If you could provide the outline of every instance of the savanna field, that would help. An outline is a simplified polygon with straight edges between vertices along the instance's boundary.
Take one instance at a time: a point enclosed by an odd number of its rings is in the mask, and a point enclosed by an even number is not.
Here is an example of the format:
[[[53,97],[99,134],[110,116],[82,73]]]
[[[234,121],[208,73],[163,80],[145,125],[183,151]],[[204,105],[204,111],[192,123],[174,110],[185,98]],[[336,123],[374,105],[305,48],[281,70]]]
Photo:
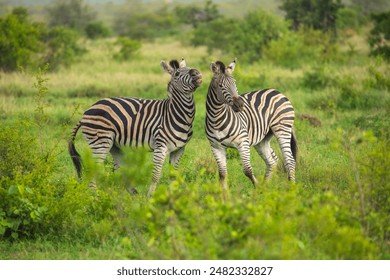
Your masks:
[[[390,259],[390,66],[386,59],[370,55],[370,47],[366,40],[369,31],[366,27],[357,32],[349,30],[339,34],[336,42],[313,31],[290,33],[272,42],[264,49],[262,58],[253,57],[244,51],[232,53],[198,44],[191,44],[187,33],[142,41],[139,50],[128,59],[116,59],[115,55],[122,48],[115,37],[92,39],[81,36],[78,41],[85,51],[71,65],[50,71],[51,65],[0,72],[0,259],[365,259]],[[81,118],[84,111],[101,98],[118,96],[167,99],[167,84],[170,78],[160,67],[160,61],[185,58],[188,66],[199,69],[203,75],[203,83],[195,92],[196,115],[193,126],[193,137],[187,145],[177,172],[165,162],[160,184],[151,198],[146,198],[152,171],[152,153],[146,150],[125,150],[124,166],[113,173],[111,156],[103,167],[96,165],[81,132],[76,139],[76,147],[82,156],[85,172],[83,180],[79,181],[67,150],[68,140],[74,126]],[[251,161],[255,174],[261,183],[255,188],[243,173],[238,152],[230,148],[227,153],[229,196],[224,200],[218,181],[218,169],[204,131],[206,94],[212,75],[208,65],[218,60],[229,63],[236,57],[237,64],[234,74],[240,94],[257,89],[274,88],[284,93],[294,106],[296,116],[294,128],[298,145],[298,154],[295,184],[289,182],[281,160],[271,180],[263,183],[265,164],[253,148],[251,151]],[[97,177],[97,189],[91,189],[88,182]],[[274,138],[271,143],[280,158],[280,150]],[[292,43],[302,38],[307,41],[301,45]],[[135,186],[139,194],[127,192]]]

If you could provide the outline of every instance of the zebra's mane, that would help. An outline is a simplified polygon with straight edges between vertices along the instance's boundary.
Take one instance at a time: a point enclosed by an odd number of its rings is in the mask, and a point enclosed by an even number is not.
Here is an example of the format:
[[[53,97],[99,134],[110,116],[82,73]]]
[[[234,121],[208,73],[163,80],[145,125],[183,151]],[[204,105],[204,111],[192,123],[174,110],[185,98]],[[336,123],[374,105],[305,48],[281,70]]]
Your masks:
[[[226,67],[224,63],[220,61],[217,61],[216,63],[219,67],[221,72],[224,73],[225,73],[225,71]]]
[[[180,67],[179,62],[176,60],[171,60],[169,63],[169,64],[172,68],[177,69]]]

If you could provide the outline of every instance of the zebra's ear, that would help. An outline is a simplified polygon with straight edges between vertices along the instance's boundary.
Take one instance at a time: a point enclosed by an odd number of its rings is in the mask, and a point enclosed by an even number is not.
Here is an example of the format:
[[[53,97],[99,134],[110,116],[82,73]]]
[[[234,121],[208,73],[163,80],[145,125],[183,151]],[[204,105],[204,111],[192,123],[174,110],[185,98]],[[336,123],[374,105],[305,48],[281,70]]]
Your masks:
[[[179,65],[180,68],[186,67],[186,63],[184,58],[183,56]]]
[[[220,69],[219,65],[213,62],[210,64],[210,69],[214,74],[218,75],[220,73]]]
[[[236,65],[236,59],[237,61],[236,57],[233,62],[229,64],[229,65],[226,70],[227,73],[231,74],[234,70]]]
[[[170,74],[171,76],[174,72],[174,69],[167,63],[163,60],[162,60],[160,64],[164,71]]]

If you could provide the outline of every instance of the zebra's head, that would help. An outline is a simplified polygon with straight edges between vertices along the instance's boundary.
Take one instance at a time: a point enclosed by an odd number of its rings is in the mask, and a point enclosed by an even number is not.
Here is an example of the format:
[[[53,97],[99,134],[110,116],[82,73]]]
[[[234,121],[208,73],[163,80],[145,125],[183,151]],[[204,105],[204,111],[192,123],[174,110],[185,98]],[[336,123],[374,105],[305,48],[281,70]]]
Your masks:
[[[171,60],[168,65],[165,61],[161,61],[161,66],[164,71],[171,75],[171,79],[168,85],[169,94],[173,92],[179,93],[192,94],[202,83],[202,74],[196,69],[187,67],[183,57],[180,63],[176,60]]]
[[[210,86],[216,93],[219,101],[229,104],[236,113],[242,111],[243,106],[243,102],[238,93],[238,88],[237,90],[236,82],[232,74],[236,65],[236,58],[232,63],[231,62],[227,68],[222,61],[218,61],[214,63],[211,63],[210,68],[214,74]]]

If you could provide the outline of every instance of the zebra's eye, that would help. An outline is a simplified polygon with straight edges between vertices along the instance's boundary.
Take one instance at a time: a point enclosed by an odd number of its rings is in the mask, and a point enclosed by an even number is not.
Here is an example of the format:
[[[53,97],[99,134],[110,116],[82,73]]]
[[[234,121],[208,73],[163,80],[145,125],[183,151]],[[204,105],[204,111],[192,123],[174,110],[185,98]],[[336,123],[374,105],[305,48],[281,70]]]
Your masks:
[[[178,70],[173,74],[177,77],[178,77],[180,73],[180,71]]]

